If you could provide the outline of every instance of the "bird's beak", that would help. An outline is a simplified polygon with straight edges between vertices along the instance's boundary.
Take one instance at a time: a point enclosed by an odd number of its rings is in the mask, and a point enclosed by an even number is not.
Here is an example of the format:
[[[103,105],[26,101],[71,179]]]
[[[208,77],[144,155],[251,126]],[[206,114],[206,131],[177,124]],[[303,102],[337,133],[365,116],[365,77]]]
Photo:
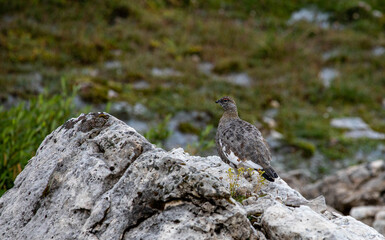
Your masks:
[[[219,100],[218,100],[216,101],[215,102],[215,103],[219,103]]]

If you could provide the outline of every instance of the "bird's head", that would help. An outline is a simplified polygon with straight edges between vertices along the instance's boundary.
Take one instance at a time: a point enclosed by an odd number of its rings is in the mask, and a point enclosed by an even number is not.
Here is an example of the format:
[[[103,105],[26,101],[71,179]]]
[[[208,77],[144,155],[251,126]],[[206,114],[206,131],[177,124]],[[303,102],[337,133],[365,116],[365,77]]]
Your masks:
[[[237,110],[235,101],[230,97],[226,96],[220,99],[215,102],[221,105],[221,106],[225,111],[230,110],[236,111]]]

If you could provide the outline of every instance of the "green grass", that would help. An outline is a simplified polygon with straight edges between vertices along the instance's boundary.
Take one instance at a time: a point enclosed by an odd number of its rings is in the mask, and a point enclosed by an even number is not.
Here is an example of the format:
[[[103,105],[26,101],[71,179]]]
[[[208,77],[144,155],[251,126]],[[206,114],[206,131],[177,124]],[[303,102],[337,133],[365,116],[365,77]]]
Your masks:
[[[213,102],[223,95],[232,95],[238,102],[238,107],[241,117],[250,122],[262,122],[263,112],[269,108],[272,100],[280,102],[276,129],[283,134],[287,144],[297,150],[300,157],[306,159],[318,151],[329,160],[336,161],[354,156],[358,144],[368,150],[377,148],[372,141],[343,141],[343,131],[330,128],[330,119],[334,117],[360,116],[375,130],[385,132],[385,111],[381,105],[385,94],[385,80],[383,72],[385,65],[385,56],[374,56],[371,52],[374,46],[385,46],[385,17],[379,18],[373,17],[372,10],[385,11],[385,5],[380,0],[366,0],[372,9],[361,7],[358,1],[341,0],[337,2],[316,0],[281,1],[225,0],[192,1],[186,0],[155,0],[125,1],[121,0],[71,1],[66,0],[42,1],[0,0],[0,11],[6,23],[0,24],[0,86],[0,100],[4,101],[10,94],[27,100],[38,93],[29,91],[29,79],[17,80],[20,75],[38,71],[43,77],[43,85],[49,89],[49,94],[57,94],[60,90],[60,78],[65,77],[73,89],[79,87],[78,94],[87,102],[96,104],[123,100],[131,104],[142,103],[157,116],[172,116],[178,112],[195,110],[207,112],[212,118],[208,125],[216,126],[222,111]],[[313,7],[330,14],[332,22],[343,27],[339,29],[323,29],[313,23],[301,22],[288,26],[287,21],[292,13],[305,7]],[[253,80],[252,86],[246,88],[234,85],[200,73],[196,65],[203,60],[214,64],[214,73],[221,76],[234,72],[246,72]],[[335,67],[341,75],[333,81],[330,88],[325,88],[317,77],[323,67]],[[157,77],[150,74],[153,67],[162,68],[172,68],[180,72],[181,76]],[[148,132],[148,138],[158,143],[169,135],[163,128],[155,127]],[[142,79],[149,83],[149,89],[134,90],[133,83]],[[120,61],[122,69],[105,69],[105,61]],[[321,57],[325,52],[337,50],[338,54],[326,60]],[[204,145],[211,146],[209,139],[212,133],[200,136]],[[199,132],[187,124],[179,126],[185,132]],[[115,99],[108,96],[108,90],[114,90],[118,95]],[[96,74],[92,75],[85,73],[84,69],[96,70]],[[56,120],[58,126],[65,121],[61,118]],[[196,145],[191,152],[199,154]],[[29,131],[33,131],[38,126],[32,125]],[[18,150],[25,146],[16,143]],[[324,168],[323,173],[333,170]],[[14,133],[18,131],[14,125]]]

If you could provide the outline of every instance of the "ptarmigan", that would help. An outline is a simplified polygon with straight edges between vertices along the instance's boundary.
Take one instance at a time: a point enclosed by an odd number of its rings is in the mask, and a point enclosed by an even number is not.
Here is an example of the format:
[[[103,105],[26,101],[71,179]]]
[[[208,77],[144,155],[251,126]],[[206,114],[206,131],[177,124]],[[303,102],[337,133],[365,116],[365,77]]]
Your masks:
[[[273,182],[278,176],[274,169],[270,166],[271,156],[268,146],[259,130],[253,125],[239,118],[235,101],[229,97],[223,97],[215,102],[220,104],[224,110],[223,116],[221,118],[217,129],[216,138],[216,145],[218,153],[222,160],[233,167],[238,168],[242,167],[265,171],[262,175],[265,179]]]

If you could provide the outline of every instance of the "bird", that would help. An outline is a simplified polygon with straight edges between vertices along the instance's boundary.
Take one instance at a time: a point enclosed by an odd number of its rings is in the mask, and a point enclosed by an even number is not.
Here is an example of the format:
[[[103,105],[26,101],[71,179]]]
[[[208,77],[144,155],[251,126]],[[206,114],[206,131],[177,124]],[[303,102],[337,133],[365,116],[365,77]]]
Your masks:
[[[238,112],[236,104],[233,98],[225,96],[215,102],[223,108],[224,112],[219,122],[215,138],[216,146],[219,155],[222,160],[223,161],[236,169],[243,167],[249,168],[263,172],[262,176],[268,181],[273,182],[275,178],[279,178],[277,174],[270,164],[271,160],[271,154],[268,145],[258,128],[251,124],[243,120],[238,116]]]

